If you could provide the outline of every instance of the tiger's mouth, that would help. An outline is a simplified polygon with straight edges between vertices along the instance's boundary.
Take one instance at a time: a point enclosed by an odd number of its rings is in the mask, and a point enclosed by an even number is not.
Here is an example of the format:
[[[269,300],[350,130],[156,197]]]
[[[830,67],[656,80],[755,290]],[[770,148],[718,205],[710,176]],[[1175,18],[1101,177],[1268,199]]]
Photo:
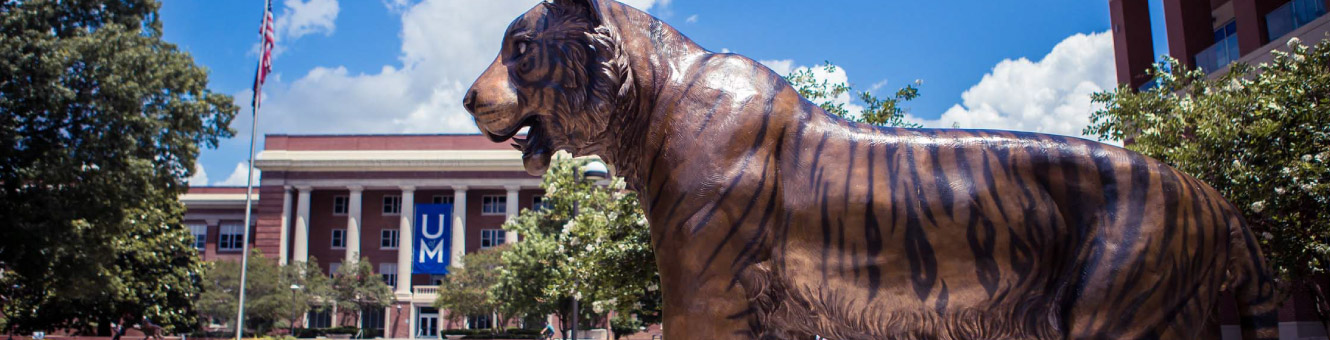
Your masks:
[[[507,129],[501,134],[497,134],[490,132],[485,132],[489,139],[494,142],[502,142],[510,139],[514,142],[512,146],[517,150],[522,152],[523,166],[527,173],[534,176],[542,176],[548,169],[553,152],[548,134],[539,117],[532,116],[523,120],[518,124]],[[522,128],[528,128],[525,138],[515,137]]]

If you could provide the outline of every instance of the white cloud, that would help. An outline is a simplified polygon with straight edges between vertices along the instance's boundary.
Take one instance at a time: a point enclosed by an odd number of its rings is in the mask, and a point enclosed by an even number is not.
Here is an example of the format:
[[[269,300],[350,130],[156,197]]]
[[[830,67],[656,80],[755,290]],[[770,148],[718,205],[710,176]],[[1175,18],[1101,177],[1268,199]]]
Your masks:
[[[246,174],[248,170],[248,162],[239,162],[236,166],[232,173],[223,181],[215,184],[217,186],[246,186]],[[261,173],[259,169],[255,168],[252,177],[255,185],[258,185]]]
[[[412,0],[382,0],[383,4],[387,7],[390,12],[395,13],[400,13],[404,11],[408,8],[413,5]]]
[[[690,24],[695,23],[698,21],[699,17],[697,14],[694,14],[686,18],[685,22]]]
[[[337,0],[286,0],[284,4],[285,8],[281,16],[277,18],[276,26],[279,36],[293,40],[309,34],[320,33],[331,36],[335,29],[335,21],[339,12],[339,4]]]
[[[426,0],[414,3],[404,0],[384,0],[385,6],[410,6],[400,13],[402,22],[400,66],[385,65],[376,72],[354,73],[341,66],[317,67],[292,82],[271,79],[264,87],[264,97],[261,132],[300,133],[418,133],[477,132],[474,122],[461,105],[466,90],[497,55],[504,30],[512,20],[541,1],[537,0]],[[240,114],[233,124],[241,135],[248,134],[249,114]],[[659,0],[637,0],[625,2],[638,8],[649,8],[667,3]],[[247,90],[237,94],[235,98],[249,98],[252,94]],[[307,0],[312,3],[324,0]]]
[[[670,7],[672,0],[621,0],[621,2],[645,11],[649,10],[655,16],[662,19],[669,19],[673,17],[673,9]]]
[[[209,181],[208,176],[201,163],[196,162],[194,172],[192,176],[187,179],[188,185],[195,187],[203,186],[207,186]]]
[[[965,128],[1028,131],[1082,137],[1081,130],[1089,124],[1089,115],[1099,108],[1091,102],[1091,94],[1113,88],[1116,84],[1112,37],[1109,32],[1089,34],[1076,34],[1065,39],[1054,47],[1050,53],[1035,62],[1025,58],[1002,60],[976,84],[962,94],[962,102],[951,107],[937,119],[929,120],[910,115],[906,119],[928,127],[949,128],[955,126]],[[815,79],[838,83],[849,83],[847,71],[842,67],[829,74],[821,67],[813,67]],[[808,68],[787,60],[761,60],[762,64],[783,75]],[[863,109],[848,93],[835,98],[832,102],[843,104],[853,114]],[[871,86],[869,91],[876,91],[888,83],[884,80]]]
[[[760,60],[759,63],[763,64],[778,74],[783,76],[788,74],[795,69],[794,61],[790,59],[786,59],[782,60]],[[728,53],[728,49],[724,49],[725,52]]]
[[[936,120],[911,119],[930,127],[950,127],[954,124],[963,128],[973,128],[1030,131],[1082,137],[1081,130],[1089,124],[1088,116],[1098,108],[1089,100],[1092,93],[1114,88],[1116,84],[1112,35],[1107,32],[1090,34],[1077,34],[1067,38],[1055,46],[1051,52],[1036,63],[1024,58],[1001,61],[975,85],[962,94],[962,102],[951,107]]]
[[[884,79],[872,85],[869,90],[871,92],[876,92],[888,84],[888,80]]]
[[[669,6],[671,0],[623,0],[622,3],[629,5],[636,8],[644,10],[663,9]]]

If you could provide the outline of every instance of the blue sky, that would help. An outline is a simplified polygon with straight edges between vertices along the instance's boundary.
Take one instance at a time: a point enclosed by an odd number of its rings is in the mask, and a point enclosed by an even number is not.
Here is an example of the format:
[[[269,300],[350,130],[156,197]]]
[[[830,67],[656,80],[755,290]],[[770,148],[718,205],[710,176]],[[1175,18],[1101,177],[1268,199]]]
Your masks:
[[[1087,95],[1115,85],[1107,1],[832,1],[828,2],[762,1],[634,0],[627,2],[651,12],[712,51],[728,50],[762,61],[780,72],[829,61],[842,68],[835,74],[819,74],[827,79],[848,81],[857,88],[888,95],[901,86],[921,79],[921,97],[907,104],[913,120],[933,127],[996,128],[1078,135],[1093,107]],[[474,126],[460,106],[461,93],[495,56],[504,26],[539,0],[273,0],[278,19],[279,49],[260,119],[260,133],[433,133],[474,132]],[[235,95],[237,102],[247,107],[256,60],[257,32],[263,1],[165,0],[161,12],[165,38],[191,53],[198,64],[208,67],[213,91]],[[236,137],[200,155],[201,172],[192,184],[242,185],[250,122],[247,108],[235,120]]]

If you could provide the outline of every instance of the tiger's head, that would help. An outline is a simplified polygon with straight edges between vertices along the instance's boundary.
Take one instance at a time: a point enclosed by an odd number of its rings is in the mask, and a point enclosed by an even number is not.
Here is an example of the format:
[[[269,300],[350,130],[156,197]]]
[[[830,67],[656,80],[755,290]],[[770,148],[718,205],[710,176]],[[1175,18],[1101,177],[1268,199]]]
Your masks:
[[[513,138],[524,127],[529,128],[525,139],[515,137],[513,146],[522,152],[524,168],[532,175],[544,174],[555,151],[565,150],[577,155],[600,154],[608,141],[612,118],[629,106],[632,80],[626,57],[621,50],[617,34],[602,21],[601,0],[555,0],[541,3],[519,17],[507,28],[498,56],[470,87],[463,101],[464,106],[472,115],[481,131],[495,142],[502,142]]]

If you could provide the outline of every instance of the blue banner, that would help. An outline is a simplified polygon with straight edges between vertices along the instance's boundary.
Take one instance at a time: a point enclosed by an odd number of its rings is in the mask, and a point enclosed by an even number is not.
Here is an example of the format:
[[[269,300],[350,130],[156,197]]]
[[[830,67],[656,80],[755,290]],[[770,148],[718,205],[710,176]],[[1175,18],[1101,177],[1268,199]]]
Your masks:
[[[452,224],[453,204],[416,204],[415,209],[415,230],[412,242],[414,253],[412,254],[413,274],[447,274],[451,259]]]

